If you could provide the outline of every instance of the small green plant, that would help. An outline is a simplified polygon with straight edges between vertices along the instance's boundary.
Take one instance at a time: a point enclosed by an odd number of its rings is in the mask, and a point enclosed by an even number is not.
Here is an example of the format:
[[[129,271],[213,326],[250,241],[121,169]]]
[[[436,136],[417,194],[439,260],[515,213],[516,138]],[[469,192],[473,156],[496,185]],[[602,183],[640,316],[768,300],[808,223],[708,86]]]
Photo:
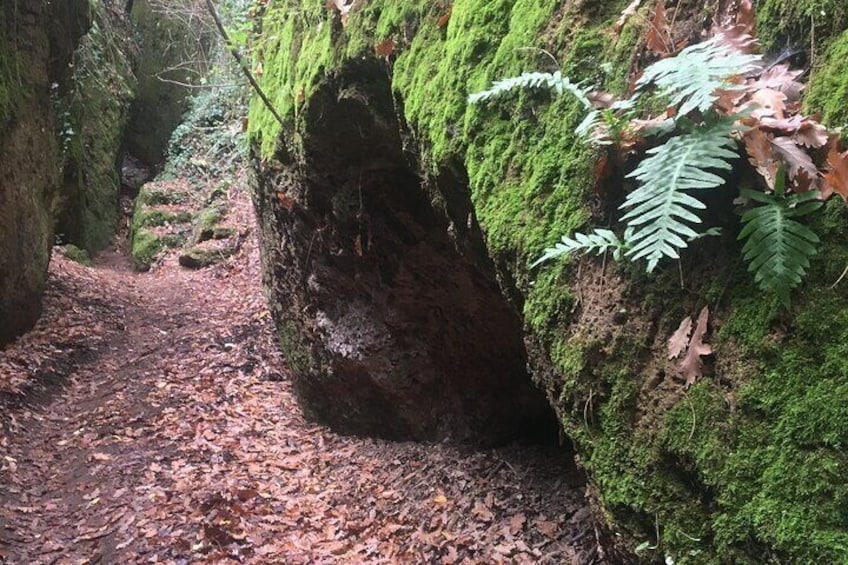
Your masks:
[[[566,236],[562,236],[561,241],[553,247],[547,249],[544,255],[534,262],[531,267],[535,266],[556,257],[567,254],[580,252],[590,254],[601,255],[612,250],[612,255],[615,260],[620,260],[627,249],[625,242],[632,238],[632,229],[628,228],[622,241],[612,230],[604,229],[597,229],[590,234],[575,233],[573,238]]]
[[[740,239],[746,239],[743,256],[761,289],[779,297],[788,307],[790,291],[800,283],[819,242],[815,234],[797,220],[820,207],[822,195],[848,194],[848,179],[841,169],[848,169],[848,153],[841,154],[823,125],[798,113],[802,85],[795,80],[801,73],[783,64],[767,65],[755,51],[752,10],[743,10],[734,25],[714,30],[714,37],[671,54],[667,42],[649,38],[648,44],[662,59],[646,68],[629,95],[621,100],[583,84],[575,84],[559,73],[529,73],[495,82],[491,89],[471,95],[468,103],[479,103],[521,88],[544,88],[575,97],[588,113],[574,131],[594,146],[615,146],[624,154],[635,152],[650,136],[658,140],[628,176],[639,183],[620,206],[624,234],[620,237],[611,229],[596,229],[592,233],[565,235],[557,245],[546,249],[533,266],[562,255],[612,252],[613,259],[646,260],[649,273],[664,259],[678,259],[681,251],[697,238],[718,234],[718,228],[703,229],[699,212],[707,208],[697,193],[726,185],[726,174],[744,148],[754,169],[761,175],[761,190],[741,189],[738,193],[746,206],[755,205],[743,214]],[[666,112],[641,120],[637,110],[641,98],[650,92],[667,101]],[[815,163],[827,146],[830,173],[824,174]],[[663,18],[656,17],[649,33],[670,36],[670,31],[656,27]]]
[[[774,194],[744,189],[740,195],[761,205],[749,210],[742,216],[743,227],[738,239],[747,239],[742,252],[751,272],[755,272],[755,280],[765,290],[775,293],[785,304],[789,303],[788,290],[800,283],[809,265],[809,258],[816,254],[819,240],[814,232],[794,219],[810,214],[822,206],[823,202],[819,200],[820,192],[814,191],[789,195],[785,195],[785,174],[783,166],[778,173]]]

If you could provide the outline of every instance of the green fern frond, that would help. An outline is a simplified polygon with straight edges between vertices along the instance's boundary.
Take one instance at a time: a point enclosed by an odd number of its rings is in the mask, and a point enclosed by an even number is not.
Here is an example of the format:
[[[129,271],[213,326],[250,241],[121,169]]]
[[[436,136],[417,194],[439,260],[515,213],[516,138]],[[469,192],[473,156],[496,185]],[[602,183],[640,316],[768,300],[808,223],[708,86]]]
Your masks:
[[[559,95],[568,92],[575,96],[585,108],[591,108],[592,104],[587,95],[590,89],[581,86],[572,82],[559,71],[553,73],[524,73],[519,76],[503,79],[493,82],[491,89],[469,95],[468,102],[474,104],[508,92],[515,89],[534,88],[547,88],[553,90]]]
[[[579,137],[588,137],[595,129],[601,116],[601,111],[597,109],[593,109],[588,113],[575,130],[575,134]]]
[[[648,261],[648,272],[652,271],[662,257],[679,258],[678,250],[687,247],[687,242],[699,235],[688,224],[698,224],[702,220],[692,211],[706,208],[704,204],[685,191],[693,189],[712,189],[725,183],[723,178],[705,169],[731,170],[730,160],[738,157],[730,133],[735,127],[730,120],[723,120],[710,127],[697,129],[690,133],[669,139],[666,143],[647,152],[651,156],[646,159],[628,176],[640,181],[640,187],[628,195],[620,209],[629,211],[622,217],[634,231],[627,242],[631,247],[626,253],[633,261],[645,257]]]
[[[565,236],[561,237],[561,242],[550,248],[546,248],[544,254],[532,264],[531,268],[551,259],[564,255],[576,253],[593,253],[600,255],[609,250],[613,250],[613,259],[619,260],[626,244],[611,230],[603,229],[597,229],[589,234],[575,233],[572,238]],[[625,233],[625,241],[630,233]]]
[[[713,107],[717,99],[716,91],[720,89],[733,90],[740,87],[728,81],[733,77],[745,74],[762,64],[761,56],[741,53],[733,47],[722,42],[721,35],[707,41],[687,47],[674,57],[667,58],[650,65],[636,83],[637,90],[654,83],[659,89],[660,93],[669,97],[671,106],[682,104],[677,115],[683,116],[696,109],[704,112]]]
[[[786,176],[781,172],[778,176],[780,186],[776,187],[775,194],[746,190],[741,191],[741,195],[761,204],[742,215],[743,228],[738,239],[747,239],[743,249],[743,256],[749,264],[749,271],[755,273],[755,280],[762,291],[775,293],[786,307],[790,305],[789,295],[791,290],[799,285],[809,265],[809,259],[817,253],[818,236],[806,226],[792,219],[807,215],[822,206],[818,192],[814,191],[783,197],[783,185]]]
[[[603,128],[599,127],[603,120],[607,125],[614,124],[626,124],[631,118],[636,105],[636,101],[638,97],[634,95],[632,98],[620,100],[613,103],[609,108],[603,109],[593,108],[575,129],[575,133],[578,137],[587,138],[589,142],[597,146],[608,145],[614,142],[611,140],[598,139],[603,133]]]

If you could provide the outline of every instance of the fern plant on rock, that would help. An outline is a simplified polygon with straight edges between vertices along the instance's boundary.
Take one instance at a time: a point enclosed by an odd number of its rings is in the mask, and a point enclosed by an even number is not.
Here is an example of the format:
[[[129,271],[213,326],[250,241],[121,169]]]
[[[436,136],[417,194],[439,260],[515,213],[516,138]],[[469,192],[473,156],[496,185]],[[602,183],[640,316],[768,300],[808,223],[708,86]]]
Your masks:
[[[818,243],[817,236],[797,220],[820,207],[822,195],[848,195],[848,179],[839,174],[842,158],[836,137],[814,119],[800,115],[801,73],[784,64],[767,64],[755,49],[753,7],[747,0],[735,20],[713,30],[711,39],[671,53],[671,33],[660,2],[650,27],[647,45],[661,59],[645,69],[630,94],[621,100],[582,84],[575,84],[559,73],[531,73],[495,82],[491,89],[470,95],[469,103],[481,103],[521,87],[549,88],[555,93],[573,95],[588,112],[575,132],[596,147],[612,145],[626,155],[650,136],[657,140],[628,176],[639,183],[619,207],[624,230],[621,237],[608,228],[562,236],[559,243],[546,249],[533,266],[562,255],[613,252],[613,259],[645,260],[650,273],[665,259],[678,259],[681,251],[698,238],[719,233],[716,228],[705,229],[699,213],[707,208],[698,193],[725,185],[725,176],[745,149],[749,163],[760,176],[759,187],[739,187],[740,202],[751,209],[743,213],[740,238],[747,239],[742,253],[761,290],[774,294],[788,307],[790,291],[800,284]],[[636,109],[646,93],[655,93],[667,102],[667,110],[657,116],[641,117]],[[823,172],[816,163],[826,159],[834,173]]]

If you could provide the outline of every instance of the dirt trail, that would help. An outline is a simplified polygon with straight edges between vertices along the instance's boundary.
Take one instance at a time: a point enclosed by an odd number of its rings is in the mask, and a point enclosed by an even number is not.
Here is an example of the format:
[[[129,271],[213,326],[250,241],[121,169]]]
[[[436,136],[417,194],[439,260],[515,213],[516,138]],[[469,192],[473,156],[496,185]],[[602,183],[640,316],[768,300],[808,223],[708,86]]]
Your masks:
[[[259,258],[246,197],[236,202],[246,238],[240,254],[221,265],[200,271],[181,270],[172,256],[150,274],[133,274],[118,251],[104,256],[96,269],[84,268],[57,256],[52,265],[44,321],[36,330],[0,354],[0,381],[13,382],[14,371],[54,382],[20,400],[11,396],[0,423],[0,561],[11,563],[498,563],[601,563],[594,529],[577,476],[564,449],[512,448],[482,452],[460,447],[398,443],[342,437],[304,420],[294,400],[284,363],[274,347],[271,324],[260,285]]]

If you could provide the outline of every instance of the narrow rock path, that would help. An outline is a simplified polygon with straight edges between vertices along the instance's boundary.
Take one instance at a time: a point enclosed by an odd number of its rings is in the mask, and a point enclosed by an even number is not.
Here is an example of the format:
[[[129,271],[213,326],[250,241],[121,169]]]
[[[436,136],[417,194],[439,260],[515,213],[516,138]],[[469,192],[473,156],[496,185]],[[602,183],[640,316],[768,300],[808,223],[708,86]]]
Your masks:
[[[172,256],[150,274],[132,273],[120,253],[106,254],[96,269],[84,268],[58,256],[53,260],[44,320],[33,332],[0,353],[0,392],[7,392],[0,427],[0,562],[28,564],[47,563],[603,563],[579,478],[565,450],[552,448],[508,448],[482,451],[445,445],[425,445],[343,437],[305,421],[295,402],[284,363],[276,349],[260,283],[259,257],[247,198],[241,194],[235,204],[245,240],[241,253],[221,265],[200,271],[181,270]],[[50,383],[33,389],[25,379],[34,376]]]

